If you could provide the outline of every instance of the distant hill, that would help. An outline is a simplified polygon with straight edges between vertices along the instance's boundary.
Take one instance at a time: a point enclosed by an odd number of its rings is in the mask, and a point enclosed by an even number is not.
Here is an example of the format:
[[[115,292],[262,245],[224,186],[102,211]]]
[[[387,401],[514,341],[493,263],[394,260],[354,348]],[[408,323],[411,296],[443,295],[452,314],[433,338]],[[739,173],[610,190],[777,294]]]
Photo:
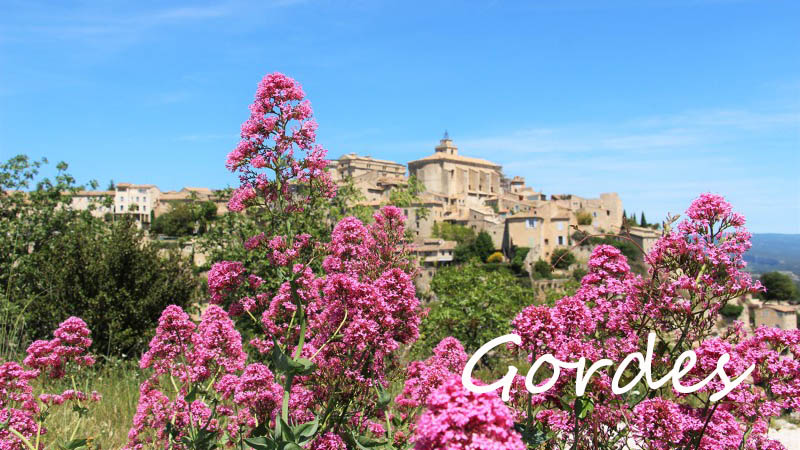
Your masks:
[[[753,234],[751,241],[753,247],[743,256],[748,264],[747,270],[756,273],[761,273],[773,271],[790,271],[800,278],[800,234],[778,234],[767,233],[763,234]]]

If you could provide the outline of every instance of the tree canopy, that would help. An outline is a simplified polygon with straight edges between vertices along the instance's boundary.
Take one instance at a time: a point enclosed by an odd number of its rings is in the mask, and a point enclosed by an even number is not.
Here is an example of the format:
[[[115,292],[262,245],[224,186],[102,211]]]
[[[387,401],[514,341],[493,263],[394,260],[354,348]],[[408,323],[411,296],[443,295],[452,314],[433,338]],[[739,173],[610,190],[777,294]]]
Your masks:
[[[798,298],[798,290],[796,285],[789,275],[777,271],[775,272],[768,272],[761,275],[760,280],[766,291],[764,294],[765,299],[769,300],[788,301],[800,301]]]

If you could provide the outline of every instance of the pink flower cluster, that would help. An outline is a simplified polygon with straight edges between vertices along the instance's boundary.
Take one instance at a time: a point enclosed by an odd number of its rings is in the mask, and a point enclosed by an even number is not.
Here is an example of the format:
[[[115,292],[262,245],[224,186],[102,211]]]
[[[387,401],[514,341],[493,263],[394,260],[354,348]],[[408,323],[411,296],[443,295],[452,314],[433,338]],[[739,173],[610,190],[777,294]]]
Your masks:
[[[59,325],[52,340],[39,340],[32,343],[27,350],[27,356],[23,362],[30,370],[15,362],[6,362],[0,365],[0,425],[0,450],[22,450],[26,445],[8,429],[12,429],[29,439],[37,435],[43,435],[48,432],[42,425],[47,409],[71,401],[79,403],[90,401],[96,402],[102,398],[96,391],[89,394],[70,388],[59,394],[43,393],[35,399],[31,381],[44,374],[51,378],[60,378],[93,364],[96,360],[87,352],[91,344],[90,331],[84,321],[76,317],[70,317]]]
[[[266,205],[279,208],[281,212],[301,211],[313,196],[299,193],[295,188],[299,186],[322,193],[323,197],[331,198],[335,195],[336,187],[326,171],[325,149],[315,144],[317,123],[312,119],[312,109],[300,85],[294,80],[280,73],[273,73],[265,76],[258,86],[254,101],[250,108],[250,118],[241,126],[241,140],[236,148],[228,154],[226,165],[229,170],[240,173],[241,186],[234,191],[228,206],[231,211],[241,211],[254,203],[257,198],[263,199]],[[305,158],[299,159],[295,154],[298,150],[305,152]],[[271,175],[264,174],[263,169],[271,171]]]
[[[460,376],[452,376],[430,395],[427,402],[427,409],[418,420],[415,436],[415,449],[420,450],[442,449],[449,450],[475,449],[494,450],[522,450],[526,449],[518,432],[513,429],[512,413],[495,392],[490,393],[476,394],[465,389],[461,382]]]
[[[442,340],[433,350],[433,356],[423,361],[415,361],[410,363],[406,371],[406,379],[403,390],[395,399],[395,405],[405,413],[426,404],[432,391],[441,386],[444,381],[455,375],[459,375],[467,362],[468,358],[463,346],[458,340],[451,336]]]
[[[241,262],[221,261],[212,266],[208,273],[208,290],[211,297],[211,302],[217,304],[222,303],[226,296],[237,289],[244,279],[243,275],[245,271],[243,264]]]
[[[38,377],[40,372],[36,370],[28,370],[15,362],[5,362],[0,367],[0,423],[7,423],[8,427],[12,428],[27,437],[35,436],[38,432],[43,435],[48,431],[37,423],[37,417],[41,410],[32,393],[33,389],[29,382]],[[0,449],[7,450],[22,450],[24,445],[20,439],[12,434],[5,425],[0,430]]]
[[[385,362],[401,345],[413,343],[419,336],[420,311],[407,251],[403,243],[403,226],[404,218],[397,208],[385,207],[374,216],[375,222],[367,227],[355,218],[345,218],[334,228],[329,246],[330,254],[322,264],[328,275],[320,284],[321,294],[308,305],[309,324],[315,336],[308,341],[313,348],[321,349],[315,361],[327,372],[345,376],[362,383],[371,383],[371,378],[383,382]],[[327,344],[338,330],[342,338]]]
[[[51,378],[62,378],[65,374],[66,366],[71,362],[81,366],[89,366],[94,364],[94,358],[86,353],[93,340],[89,339],[90,331],[84,321],[76,317],[70,317],[59,325],[54,332],[54,340],[38,340],[33,342],[27,350],[27,356],[24,361],[24,365],[47,372]]]

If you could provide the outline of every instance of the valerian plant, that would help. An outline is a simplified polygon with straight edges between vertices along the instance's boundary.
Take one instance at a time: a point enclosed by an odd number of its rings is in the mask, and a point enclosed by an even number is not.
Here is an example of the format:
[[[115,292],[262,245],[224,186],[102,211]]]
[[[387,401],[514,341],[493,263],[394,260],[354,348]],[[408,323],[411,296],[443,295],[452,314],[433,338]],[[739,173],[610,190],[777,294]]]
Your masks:
[[[512,348],[530,361],[548,352],[561,361],[609,359],[617,364],[632,352],[646,352],[648,332],[657,334],[650,369],[654,379],[666,375],[675,356],[693,348],[698,364],[686,369],[684,383],[693,383],[713,372],[722,352],[732,356],[724,368],[732,379],[754,364],[753,379],[740,385],[718,402],[709,397],[721,387],[716,380],[688,395],[666,385],[654,390],[635,378],[639,368],[629,364],[622,382],[635,381],[638,386],[624,394],[613,394],[611,368],[595,370],[582,396],[569,381],[577,374],[566,369],[552,388],[538,395],[527,392],[523,376],[516,377],[510,402],[504,403],[496,391],[475,393],[464,388],[461,377],[468,356],[462,344],[452,337],[442,339],[428,359],[403,366],[399,353],[418,339],[422,311],[412,282],[415,272],[404,238],[404,218],[399,208],[388,206],[375,213],[372,224],[348,216],[335,224],[328,240],[298,231],[298,224],[337,194],[326,168],[325,151],[315,143],[316,125],[301,87],[293,80],[278,73],[267,75],[259,85],[249,118],[242,126],[242,142],[228,155],[227,167],[240,175],[241,184],[233,193],[228,207],[234,211],[261,210],[260,229],[245,241],[244,248],[261,256],[247,261],[222,261],[212,265],[208,278],[209,304],[197,323],[176,304],[165,309],[140,366],[149,376],[140,388],[140,400],[126,447],[130,449],[362,449],[652,449],[777,449],[783,446],[767,437],[770,420],[784,409],[800,407],[800,331],[760,328],[750,335],[737,326],[720,336],[713,335],[720,308],[736,297],[762,289],[744,271],[742,256],[750,244],[743,220],[720,196],[704,194],[689,207],[686,220],[666,233],[647,256],[648,275],[634,275],[621,251],[607,245],[596,247],[576,293],[551,305],[528,305],[510,325],[522,344]],[[30,405],[25,371],[13,362],[3,366],[21,389],[3,391],[2,420],[15,413],[34,417],[39,411],[11,406],[8,399]],[[235,320],[249,320],[257,333],[245,343]],[[31,361],[48,361],[49,343],[33,345]],[[270,267],[273,279],[264,280],[250,263]],[[28,425],[26,438],[42,431],[33,421],[22,421]],[[536,385],[551,375],[543,372],[533,380]],[[394,396],[391,383],[402,386]]]
[[[87,438],[79,435],[82,422],[89,413],[91,404],[102,400],[98,392],[83,392],[77,388],[75,377],[81,371],[95,363],[94,357],[87,352],[92,342],[89,328],[79,317],[69,317],[53,333],[54,339],[34,341],[27,349],[27,355],[22,364],[11,361],[0,363],[0,450],[39,450],[47,447],[72,450],[86,447]],[[44,422],[53,409],[72,405],[74,419],[68,440],[61,442],[49,438]],[[32,383],[37,379],[47,388],[53,385],[47,381],[67,378],[71,380],[72,388],[59,392],[46,392],[34,397]]]

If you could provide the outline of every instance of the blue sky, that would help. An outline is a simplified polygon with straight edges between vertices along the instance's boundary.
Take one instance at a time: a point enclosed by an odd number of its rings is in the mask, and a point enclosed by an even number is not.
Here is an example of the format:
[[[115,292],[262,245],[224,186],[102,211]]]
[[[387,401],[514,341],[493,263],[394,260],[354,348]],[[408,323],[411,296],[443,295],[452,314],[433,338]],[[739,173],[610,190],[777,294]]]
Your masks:
[[[0,0],[0,158],[22,153],[67,162],[80,182],[92,179],[154,183],[164,191],[189,186],[223,187],[237,182],[223,167],[226,154],[235,145],[258,81],[266,72],[281,71],[300,81],[313,104],[319,125],[318,139],[334,158],[350,151],[405,163],[431,153],[446,128],[463,154],[501,162],[507,175],[522,175],[539,191],[590,196],[609,191],[619,192],[628,212],[644,210],[651,221],[684,210],[697,194],[708,191],[724,194],[748,218],[751,231],[800,233],[800,3],[794,1],[679,0],[483,2],[423,2],[233,1],[221,3],[128,1],[52,2]]]

